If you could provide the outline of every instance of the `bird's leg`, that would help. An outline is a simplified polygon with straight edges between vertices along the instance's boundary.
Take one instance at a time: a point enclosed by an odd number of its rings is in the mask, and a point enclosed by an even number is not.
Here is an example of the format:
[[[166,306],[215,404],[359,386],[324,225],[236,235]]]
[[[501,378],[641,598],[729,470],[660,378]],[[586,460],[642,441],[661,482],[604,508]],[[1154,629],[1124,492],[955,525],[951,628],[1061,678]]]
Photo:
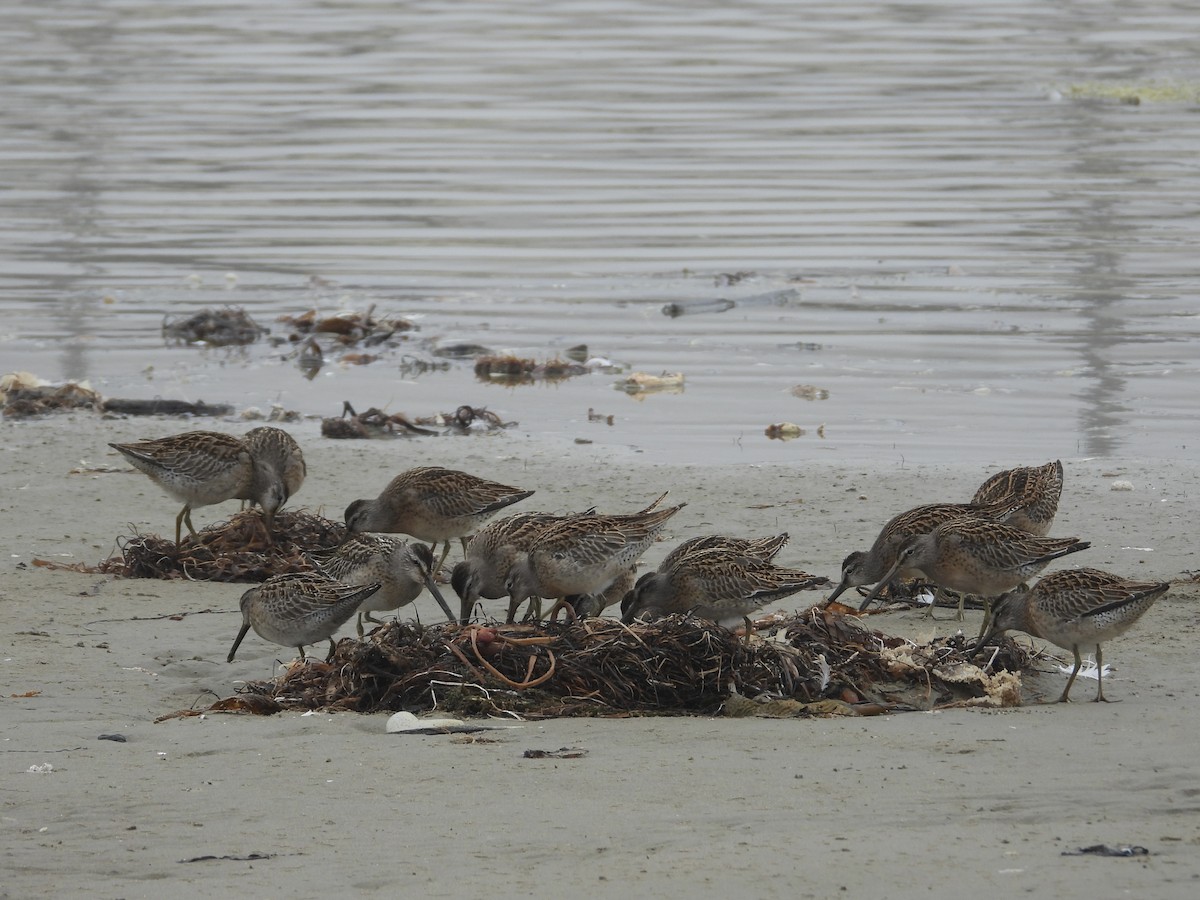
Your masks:
[[[1069,697],[1069,692],[1077,675],[1081,668],[1082,660],[1078,646],[1077,644],[1072,647],[1074,658],[1074,667],[1062,695],[1060,697],[1058,702],[1065,703],[1070,702]]]
[[[1097,668],[1098,688],[1098,692],[1094,702],[1111,702],[1103,695],[1103,672],[1102,649],[1099,643],[1096,647],[1095,659]]]
[[[443,550],[437,562],[431,569],[431,574],[434,575],[441,570],[442,565],[447,557],[450,550],[450,544],[448,539],[443,544]]]
[[[329,653],[326,659],[327,663],[332,661],[336,651],[336,645],[334,640],[331,636],[329,639],[330,648]]]
[[[360,640],[364,637],[363,613],[359,612],[357,616],[356,627],[357,633]]]
[[[984,607],[984,616],[978,638],[982,639],[986,633],[991,623],[992,616],[991,611],[991,598],[983,597]]]
[[[746,630],[746,642],[748,646],[754,633],[754,627],[749,615],[744,615],[743,618]]]

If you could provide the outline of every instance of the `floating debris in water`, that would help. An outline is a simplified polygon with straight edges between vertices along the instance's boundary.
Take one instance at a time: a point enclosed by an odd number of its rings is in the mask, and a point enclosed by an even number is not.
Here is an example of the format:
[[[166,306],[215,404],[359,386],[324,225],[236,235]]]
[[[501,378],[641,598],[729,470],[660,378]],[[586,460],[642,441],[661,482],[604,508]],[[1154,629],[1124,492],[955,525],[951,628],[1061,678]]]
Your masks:
[[[789,441],[802,436],[807,432],[797,424],[789,422],[773,423],[765,428],[765,433],[766,437],[773,440]]]
[[[798,398],[811,401],[824,400],[829,398],[830,394],[828,390],[811,385],[800,384],[792,387],[790,391],[792,395]]]
[[[544,381],[553,382],[588,373],[590,369],[584,364],[561,360],[556,358],[542,362],[509,355],[500,356],[487,355],[476,358],[474,365],[474,373],[480,381],[510,385]]]
[[[614,385],[620,390],[638,399],[652,393],[671,393],[675,394],[684,392],[684,375],[680,373],[672,373],[664,372],[660,375],[654,375],[640,372],[636,372]]]
[[[214,347],[252,344],[270,331],[259,325],[240,307],[226,307],[219,310],[205,309],[181,320],[165,318],[162,325],[162,333],[165,339],[188,344],[201,344]]]

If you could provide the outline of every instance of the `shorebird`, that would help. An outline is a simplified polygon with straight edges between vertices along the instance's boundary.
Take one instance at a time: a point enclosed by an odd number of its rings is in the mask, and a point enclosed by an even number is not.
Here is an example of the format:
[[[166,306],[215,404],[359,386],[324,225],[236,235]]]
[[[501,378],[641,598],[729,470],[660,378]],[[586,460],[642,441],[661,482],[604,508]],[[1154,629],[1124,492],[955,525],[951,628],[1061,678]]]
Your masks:
[[[243,437],[243,441],[257,461],[272,468],[283,483],[286,493],[285,499],[295,495],[304,481],[307,473],[305,460],[301,448],[288,432],[271,426],[261,426],[248,431]]]
[[[1020,630],[1071,651],[1074,657],[1074,667],[1059,702],[1069,702],[1069,692],[1080,670],[1082,662],[1081,652],[1094,649],[1099,684],[1095,702],[1105,701],[1102,678],[1103,666],[1101,645],[1129,629],[1153,603],[1169,589],[1169,583],[1133,581],[1101,570],[1083,568],[1055,572],[1043,577],[1031,588],[1021,587],[999,598],[994,605],[990,626],[971,655],[976,655],[988,640],[1008,630]]]
[[[238,648],[250,628],[266,640],[288,647],[297,647],[301,658],[305,657],[303,646],[328,639],[330,643],[329,659],[334,654],[335,646],[332,636],[355,612],[364,600],[380,588],[379,582],[363,586],[349,586],[319,573],[306,572],[272,576],[261,584],[246,591],[239,600],[244,622],[227,657],[227,662],[233,662]]]
[[[995,597],[1016,587],[1039,572],[1054,559],[1089,548],[1090,543],[1073,538],[1053,538],[1037,536],[1005,524],[972,517],[961,517],[939,525],[929,533],[910,536],[898,549],[895,562],[861,604],[863,610],[899,571],[911,571],[922,575],[941,587],[986,598]]]
[[[635,585],[636,563],[622,572],[611,584],[600,592],[566,597],[566,602],[574,612],[577,618],[591,618],[600,616],[603,611],[614,604],[619,604],[622,600]]]
[[[1063,469],[1061,461],[1057,460],[1038,467],[1021,467],[999,472],[987,479],[976,492],[971,502],[978,505],[1009,502],[1015,509],[1000,521],[1036,535],[1043,536],[1048,533],[1055,517],[1063,485]]]
[[[216,504],[231,499],[250,499],[262,506],[264,523],[269,543],[275,513],[286,499],[286,489],[282,480],[270,466],[257,462],[243,441],[226,434],[208,431],[192,431],[161,438],[134,442],[109,444],[174,498],[184,504],[176,520],[176,544],[180,544],[182,524],[186,523],[192,538],[198,537],[189,514],[194,507]]]
[[[381,588],[365,600],[359,608],[356,626],[360,638],[364,633],[363,619],[382,625],[370,612],[396,610],[411,603],[427,588],[444,611],[449,621],[456,621],[452,612],[432,579],[433,550],[424,543],[411,543],[388,535],[368,533],[350,535],[342,544],[326,550],[309,552],[308,556],[318,565],[322,573],[345,584],[357,586],[379,583]]]
[[[506,582],[512,566],[517,558],[531,550],[543,531],[563,517],[542,513],[520,513],[489,522],[470,539],[465,550],[465,559],[453,567],[450,583],[460,599],[460,622],[467,623],[474,605],[480,598],[495,599],[508,596]]]
[[[532,549],[518,557],[511,567],[505,587],[510,597],[507,622],[514,621],[516,608],[527,599],[532,600],[531,613],[535,619],[541,619],[540,598],[555,598],[555,610],[572,595],[596,594],[604,591],[639,559],[654,541],[668,519],[687,504],[658,509],[657,502],[646,510],[630,515],[599,515],[591,513],[568,517],[552,525],[544,531]]]
[[[355,500],[345,510],[345,519],[348,533],[367,532],[402,533],[433,544],[444,542],[444,549],[433,571],[438,571],[448,554],[451,538],[461,538],[466,552],[466,538],[498,511],[535,493],[493,482],[461,471],[432,466],[411,469],[395,477],[376,498]]]
[[[705,539],[694,539],[675,549],[654,572],[644,574],[622,601],[622,621],[627,624],[639,618],[655,618],[675,613],[691,613],[729,627],[769,603],[808,588],[829,584],[829,579],[799,570],[775,566],[770,559],[788,536],[782,535],[769,540],[777,543],[757,555],[747,540],[717,537],[704,546]]]
[[[839,584],[824,603],[830,604],[849,588],[877,583],[895,563],[898,549],[903,542],[913,536],[930,532],[943,523],[965,516],[997,520],[1012,513],[1012,503],[1002,502],[980,506],[969,504],[943,503],[924,505],[903,512],[886,522],[869,551],[855,551],[846,556],[842,564],[842,576]],[[915,577],[916,573],[909,568],[901,568],[889,577]]]

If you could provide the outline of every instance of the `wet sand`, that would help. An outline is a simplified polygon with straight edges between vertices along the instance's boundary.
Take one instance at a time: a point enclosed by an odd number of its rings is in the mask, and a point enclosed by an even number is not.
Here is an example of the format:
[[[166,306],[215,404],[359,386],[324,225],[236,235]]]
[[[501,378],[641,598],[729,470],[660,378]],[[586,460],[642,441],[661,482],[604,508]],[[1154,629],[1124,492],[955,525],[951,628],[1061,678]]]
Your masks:
[[[268,718],[219,714],[154,723],[157,716],[232,694],[243,681],[268,678],[290,654],[250,633],[233,665],[225,663],[244,586],[129,580],[39,568],[33,559],[93,563],[111,554],[130,526],[169,534],[177,507],[141,474],[67,474],[79,465],[126,468],[105,442],[184,430],[177,421],[103,421],[83,415],[4,423],[0,529],[10,558],[0,570],[0,624],[5,636],[3,762],[4,883],[0,896],[196,897],[357,895],[513,896],[552,892],[566,896],[961,896],[964,886],[1014,895],[1192,897],[1200,880],[1200,787],[1194,764],[1200,669],[1192,643],[1200,623],[1197,585],[1178,584],[1130,633],[1106,646],[1108,703],[1038,704],[1059,695],[1065,676],[1050,669],[1026,680],[1026,706],[1000,711],[962,710],[829,720],[666,718],[531,721],[471,743],[451,736],[386,736],[383,716],[282,714]],[[689,504],[645,560],[654,564],[680,539],[707,532],[793,535],[778,561],[835,577],[844,553],[868,545],[883,520],[922,501],[965,499],[999,464],[1042,463],[1043,459],[998,460],[992,467],[841,464],[703,467],[658,465],[612,448],[558,444],[517,435],[366,442],[323,441],[308,421],[293,428],[308,457],[311,476],[293,502],[337,517],[350,499],[375,493],[400,469],[433,461],[538,489],[530,508],[631,510],[667,489]],[[1173,579],[1199,567],[1192,527],[1200,470],[1194,463],[1064,459],[1067,481],[1054,533],[1093,541],[1077,562],[1147,579]],[[872,619],[880,630],[914,635],[958,624],[891,612]],[[1131,860],[1062,855],[1062,851],[1100,843],[1144,845],[1152,855]],[[524,759],[525,749],[586,749],[580,759]],[[195,512],[198,527],[233,511],[228,504]],[[422,618],[436,619],[438,608],[426,594],[415,606]],[[1080,681],[1073,693],[1080,702],[1093,695],[1095,681]]]

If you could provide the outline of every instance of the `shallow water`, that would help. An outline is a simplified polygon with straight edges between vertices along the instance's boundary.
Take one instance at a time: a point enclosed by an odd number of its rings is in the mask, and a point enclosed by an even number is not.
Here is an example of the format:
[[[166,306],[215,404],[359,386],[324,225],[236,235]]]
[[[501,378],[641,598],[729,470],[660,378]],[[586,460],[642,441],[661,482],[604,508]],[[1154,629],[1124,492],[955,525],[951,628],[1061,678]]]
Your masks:
[[[640,450],[645,458],[759,462],[837,457],[1038,462],[1057,456],[1187,456],[1200,363],[1198,106],[1200,9],[1191,4],[971,3],[888,4],[560,2],[535,6],[492,2],[163,4],[10,2],[0,14],[0,122],[2,369],[27,369],[52,380],[87,377],[107,396],[165,396],[337,414],[344,400],[417,414],[485,404],[530,433]],[[280,336],[279,314],[346,308],[412,317],[421,331],[368,367],[329,365],[310,383],[282,348],[265,342],[237,351],[168,346],[159,333],[163,318],[223,304],[240,305]],[[553,385],[506,388],[476,381],[469,360],[415,378],[400,372],[402,356],[427,359],[438,345],[467,341],[543,359],[579,344],[634,371],[684,373],[685,391],[635,399],[613,389],[618,376],[596,372]],[[733,310],[667,318],[664,303],[735,299]],[[766,425],[795,421],[807,433],[788,443],[766,439]],[[1113,88],[1148,91],[1170,87],[1138,105],[1108,98]],[[829,391],[827,400],[799,400],[790,389],[802,383]],[[588,422],[589,407],[615,423]]]

